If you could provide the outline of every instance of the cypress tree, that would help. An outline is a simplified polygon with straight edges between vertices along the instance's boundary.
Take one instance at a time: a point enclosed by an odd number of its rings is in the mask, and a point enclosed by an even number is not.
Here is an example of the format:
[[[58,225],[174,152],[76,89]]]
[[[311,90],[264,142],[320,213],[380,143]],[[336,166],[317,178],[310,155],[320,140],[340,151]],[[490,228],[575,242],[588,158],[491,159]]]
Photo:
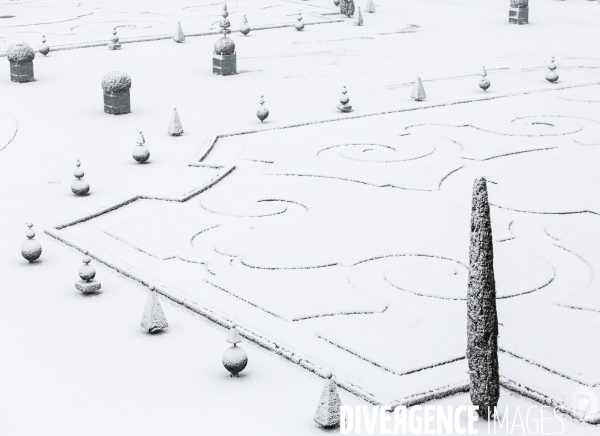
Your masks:
[[[496,295],[493,262],[493,247],[491,223],[486,181],[484,177],[475,180],[473,190],[469,262],[468,294],[467,299],[468,319],[467,330],[468,336],[467,351],[470,379],[470,395],[472,404],[479,407],[478,413],[483,418],[487,420],[491,419],[499,398],[498,333],[498,321],[496,307]]]

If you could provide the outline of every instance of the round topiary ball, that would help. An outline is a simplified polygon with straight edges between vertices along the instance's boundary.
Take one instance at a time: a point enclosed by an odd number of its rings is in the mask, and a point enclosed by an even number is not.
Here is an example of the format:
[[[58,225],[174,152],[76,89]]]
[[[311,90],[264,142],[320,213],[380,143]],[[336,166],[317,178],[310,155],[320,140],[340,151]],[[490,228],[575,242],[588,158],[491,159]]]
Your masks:
[[[219,55],[232,55],[235,51],[235,43],[231,39],[224,37],[220,37],[216,42],[214,46],[214,52]]]
[[[6,52],[9,62],[14,63],[24,63],[32,61],[35,57],[35,53],[33,49],[26,43],[22,42],[23,43],[16,43],[11,45]]]
[[[102,80],[101,84],[103,89],[105,93],[116,93],[126,91],[131,88],[131,77],[126,73],[117,71],[113,71],[106,74]]]
[[[233,376],[237,376],[237,374],[243,370],[247,366],[248,358],[246,352],[240,347],[234,345],[230,347],[225,350],[222,357],[222,361],[224,366]]]

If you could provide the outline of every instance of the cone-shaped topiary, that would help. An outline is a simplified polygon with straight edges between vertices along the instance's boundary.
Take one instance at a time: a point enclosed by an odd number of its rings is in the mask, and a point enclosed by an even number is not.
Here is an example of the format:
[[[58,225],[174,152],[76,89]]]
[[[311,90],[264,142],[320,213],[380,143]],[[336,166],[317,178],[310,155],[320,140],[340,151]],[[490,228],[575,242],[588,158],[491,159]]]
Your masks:
[[[498,356],[498,321],[496,307],[496,296],[493,257],[493,245],[490,212],[488,200],[487,187],[485,178],[475,179],[473,190],[469,260],[469,270],[467,304],[468,315],[467,328],[468,339],[466,356],[468,360],[470,379],[470,395],[472,404],[479,407],[478,414],[483,418],[488,420],[493,417],[494,408],[498,402],[500,391]]]
[[[365,7],[365,12],[370,13],[375,13],[376,11],[375,6],[373,0],[367,0],[367,3]]]
[[[185,36],[182,29],[180,22],[178,22],[173,36],[173,40],[176,42],[181,43],[185,41]]]
[[[32,228],[33,224],[31,223],[26,223],[28,230],[26,231],[26,235],[27,239],[22,243],[21,250],[22,256],[31,263],[35,261],[40,257],[42,252],[42,248],[40,242],[34,239],[35,233]]]
[[[42,37],[42,43],[39,47],[38,50],[40,53],[41,54],[45,56],[50,52],[50,48],[49,47],[46,43],[46,39],[44,34]]]
[[[487,72],[485,66],[484,66],[482,70],[482,77],[479,83],[479,87],[485,91],[487,91],[487,90],[491,85],[490,81],[487,78]]]
[[[304,23],[302,23],[302,17],[300,9],[297,18],[298,21],[295,25],[296,30],[300,31],[304,29]]]
[[[546,78],[549,82],[553,83],[557,81],[559,77],[558,73],[556,71],[555,72],[556,68],[554,57],[553,56],[551,62],[548,66],[549,71],[546,74]]]
[[[168,327],[168,324],[156,292],[154,286],[149,286],[149,292],[144,309],[142,319],[140,324],[141,328],[151,333],[155,333],[164,330]]]
[[[411,96],[411,98],[415,99],[415,101],[422,101],[426,98],[426,94],[421,80],[418,76],[417,79],[414,84],[413,90]]]
[[[341,400],[338,393],[336,384],[331,372],[325,373],[325,382],[317,408],[314,417],[314,421],[322,427],[327,428],[333,428],[340,425],[340,412]]]
[[[172,136],[180,136],[184,133],[178,113],[176,108],[174,108],[170,121],[168,129],[168,134]]]
[[[362,26],[363,24],[363,19],[360,7],[358,8],[358,12],[356,15],[353,23],[355,24],[353,25]]]
[[[256,115],[262,123],[268,116],[269,112],[268,108],[264,106],[264,96],[261,96],[261,98],[259,102],[260,104],[256,112]]]

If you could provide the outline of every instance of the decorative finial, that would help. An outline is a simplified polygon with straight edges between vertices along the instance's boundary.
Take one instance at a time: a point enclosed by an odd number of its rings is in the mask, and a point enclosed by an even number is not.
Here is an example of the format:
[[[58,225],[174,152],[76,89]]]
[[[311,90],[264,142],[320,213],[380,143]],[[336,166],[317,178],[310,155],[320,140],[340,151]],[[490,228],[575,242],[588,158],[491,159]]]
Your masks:
[[[552,56],[551,62],[548,66],[549,71],[547,72],[546,77],[546,78],[549,82],[553,83],[557,81],[559,77],[558,73],[554,70],[556,70],[555,60]]]
[[[295,25],[296,30],[300,31],[304,29],[304,23],[302,23],[302,18],[301,11],[300,9],[297,18],[298,21]]]
[[[343,85],[342,94],[339,98],[340,105],[338,103],[337,108],[341,111],[347,113],[347,112],[351,112],[353,110],[351,105],[349,105],[349,97],[345,94],[347,94],[347,90],[345,85],[344,87]]]
[[[132,155],[134,159],[139,163],[143,163],[147,162],[150,156],[150,152],[148,148],[143,144],[145,144],[145,140],[142,132],[140,131],[138,135],[137,141],[137,145],[133,147]]]
[[[261,98],[259,102],[260,106],[258,108],[256,112],[256,114],[260,121],[262,122],[268,117],[269,113],[269,112],[268,108],[264,107],[264,96],[261,96]]]
[[[82,178],[85,174],[82,168],[80,168],[81,163],[77,159],[76,166],[74,171],[74,175],[76,179],[72,182],[71,186],[72,192],[79,196],[83,196],[87,195],[90,189],[89,183]]]
[[[482,77],[479,83],[479,87],[485,91],[489,88],[491,84],[489,80],[487,78],[487,72],[485,66],[484,66],[482,70]]]
[[[42,252],[42,248],[40,242],[34,239],[35,233],[32,228],[33,224],[31,222],[27,222],[26,225],[28,228],[26,234],[27,239],[22,243],[21,250],[22,256],[31,263],[35,261],[40,257]]]

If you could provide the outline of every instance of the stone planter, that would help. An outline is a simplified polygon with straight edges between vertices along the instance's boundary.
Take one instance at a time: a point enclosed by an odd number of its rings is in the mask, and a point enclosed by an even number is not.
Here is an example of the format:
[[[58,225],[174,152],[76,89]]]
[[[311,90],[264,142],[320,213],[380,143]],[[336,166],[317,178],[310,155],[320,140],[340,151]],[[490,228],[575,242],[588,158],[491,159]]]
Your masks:
[[[130,91],[126,89],[126,91],[110,93],[104,92],[104,111],[109,114],[118,115],[123,114],[127,114],[131,112],[130,99]]]
[[[224,76],[229,75],[233,75],[237,73],[236,55],[235,53],[228,55],[222,55],[214,53],[213,56],[213,73]]]
[[[29,45],[25,43],[17,43],[10,46],[7,51],[7,58],[10,64],[10,71],[11,81],[22,83],[34,81],[33,61],[35,57],[35,53]]]
[[[114,71],[105,75],[102,81],[103,94],[104,98],[104,111],[109,114],[118,115],[123,114],[127,114],[131,112],[130,97],[131,78],[126,73]]]
[[[22,83],[34,81],[34,77],[33,60],[28,62],[20,63],[16,63],[10,62],[10,71],[11,81],[16,82]]]
[[[511,0],[509,12],[509,23],[514,24],[528,24],[528,15],[529,11],[528,4],[528,0]]]

